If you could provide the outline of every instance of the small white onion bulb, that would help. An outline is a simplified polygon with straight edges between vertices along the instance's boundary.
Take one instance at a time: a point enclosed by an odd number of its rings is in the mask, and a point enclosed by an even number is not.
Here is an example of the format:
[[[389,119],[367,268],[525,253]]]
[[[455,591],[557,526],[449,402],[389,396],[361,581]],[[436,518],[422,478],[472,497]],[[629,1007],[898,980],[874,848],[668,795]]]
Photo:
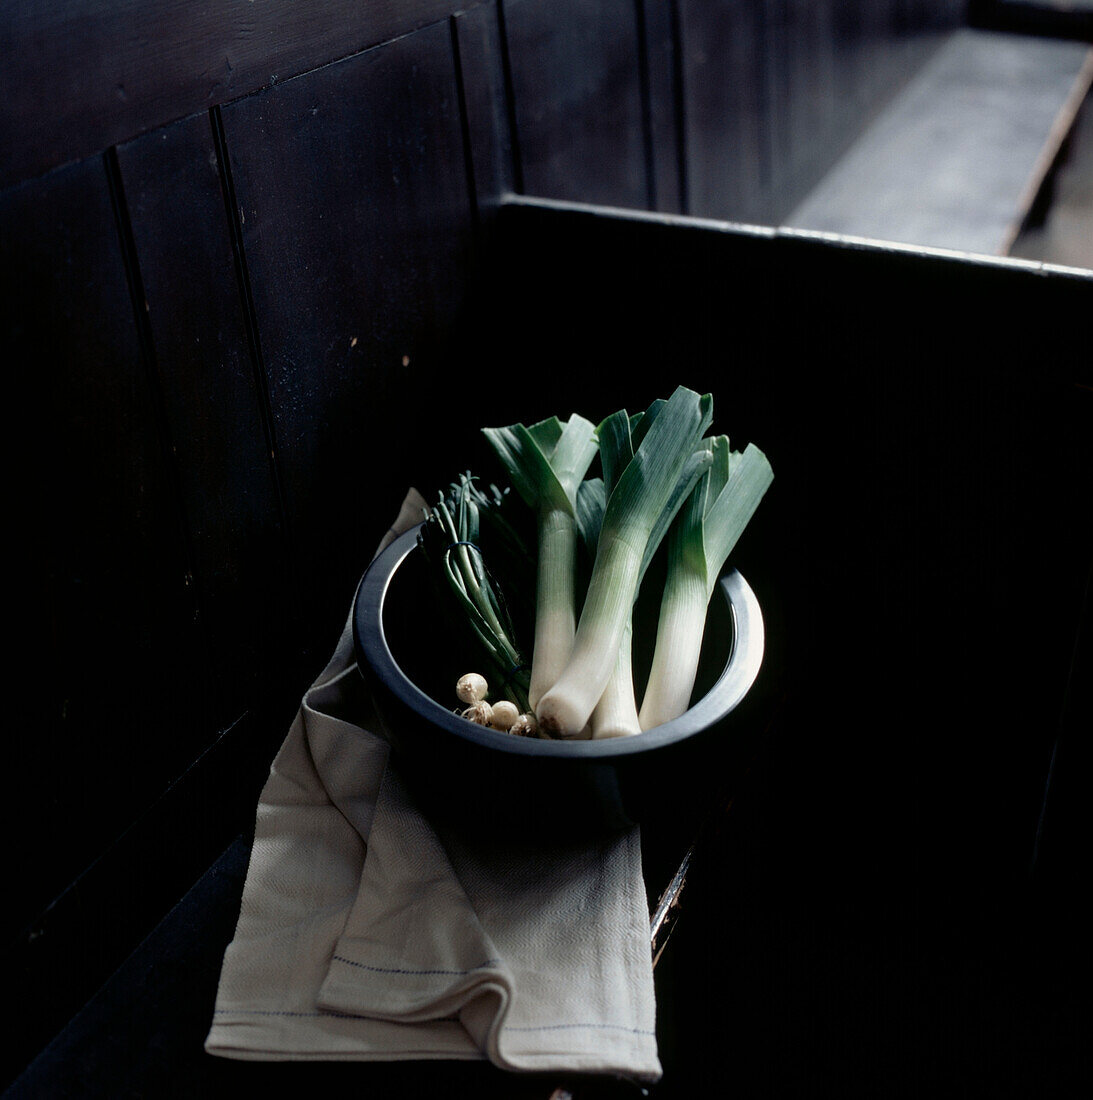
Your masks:
[[[518,736],[537,736],[538,730],[537,720],[533,713],[529,712],[518,716],[510,728],[511,733]]]
[[[456,685],[456,693],[459,699],[468,704],[473,704],[485,699],[488,689],[487,681],[479,673],[469,673],[460,677]]]
[[[508,700],[500,700],[493,704],[491,724],[493,728],[503,732],[508,732],[519,717],[519,711],[516,705]]]
[[[491,725],[493,714],[493,709],[489,703],[484,700],[478,700],[462,712],[462,717],[483,726],[487,726]]]

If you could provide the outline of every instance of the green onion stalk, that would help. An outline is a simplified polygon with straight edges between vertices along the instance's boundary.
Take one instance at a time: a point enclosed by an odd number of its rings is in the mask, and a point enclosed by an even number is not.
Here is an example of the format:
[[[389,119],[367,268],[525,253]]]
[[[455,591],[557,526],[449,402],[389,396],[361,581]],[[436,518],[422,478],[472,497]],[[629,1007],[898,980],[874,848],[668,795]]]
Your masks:
[[[491,484],[492,498],[478,488],[469,474],[465,474],[427,513],[417,540],[435,575],[439,574],[463,614],[462,618],[471,631],[492,686],[496,698],[507,697],[524,712],[529,710],[528,692],[529,680],[528,669],[500,585],[487,567],[482,537],[484,516],[496,544],[514,560],[527,559],[518,534],[499,513],[504,494]]]

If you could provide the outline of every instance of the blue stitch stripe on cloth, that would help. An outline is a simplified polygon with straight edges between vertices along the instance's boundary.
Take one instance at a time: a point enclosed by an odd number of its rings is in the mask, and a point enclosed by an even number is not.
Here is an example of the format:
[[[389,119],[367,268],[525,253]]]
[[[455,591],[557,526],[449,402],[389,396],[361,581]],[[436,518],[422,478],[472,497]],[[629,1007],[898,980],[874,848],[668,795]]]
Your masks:
[[[445,970],[441,969],[419,970],[400,968],[385,968],[363,964],[341,956],[333,955],[334,960],[356,967],[379,973],[384,973],[427,976],[463,976],[484,969],[500,965],[500,959],[489,959],[474,967],[464,970]]]
[[[616,1030],[644,1036],[655,1036],[655,1031],[605,1023],[575,1023],[535,1026],[507,1026],[505,1030],[513,1032],[545,1031],[549,1030],[596,1029]],[[225,1009],[216,1009],[214,1015],[222,1016],[232,1015],[306,1017],[316,1018],[330,1016],[349,1019],[356,1019],[360,1017],[350,1013],[307,1011]],[[426,971],[421,973],[464,974],[472,971]],[[455,1021],[457,1017],[445,1017],[444,1020]],[[473,970],[482,968],[476,966]]]
[[[332,1017],[347,1019],[360,1019],[360,1015],[331,1011],[254,1010],[236,1009],[216,1009],[213,1016],[276,1016],[317,1018]],[[458,1023],[458,1016],[450,1015],[436,1018],[435,1022],[444,1023]]]
[[[307,1017],[315,1018],[331,1016],[348,1019],[354,1019],[359,1018],[349,1013],[308,1011],[228,1009],[215,1009],[214,1016],[260,1016]]]
[[[629,1026],[600,1023],[575,1023],[571,1024],[563,1024],[532,1026],[506,1026],[504,1030],[514,1032],[539,1031],[569,1029],[603,1029],[623,1031],[638,1035],[655,1036],[655,1031],[630,1027]]]

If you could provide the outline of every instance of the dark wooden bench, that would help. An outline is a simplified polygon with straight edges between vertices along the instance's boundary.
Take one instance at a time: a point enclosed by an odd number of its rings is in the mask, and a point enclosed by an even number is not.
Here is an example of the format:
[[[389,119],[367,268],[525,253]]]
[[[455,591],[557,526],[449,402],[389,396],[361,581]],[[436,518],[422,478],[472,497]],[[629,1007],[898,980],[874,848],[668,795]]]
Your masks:
[[[1093,48],[1084,43],[964,28],[951,33],[933,56],[784,221],[788,226],[849,236],[990,255],[1008,255],[1093,82]]]

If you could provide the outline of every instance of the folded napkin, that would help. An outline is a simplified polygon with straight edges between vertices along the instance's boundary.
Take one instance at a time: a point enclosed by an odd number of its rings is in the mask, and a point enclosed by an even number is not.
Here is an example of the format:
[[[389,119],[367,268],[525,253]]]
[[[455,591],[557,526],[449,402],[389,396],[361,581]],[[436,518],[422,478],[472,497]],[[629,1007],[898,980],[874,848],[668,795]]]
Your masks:
[[[506,1070],[606,1072],[651,1082],[659,1077],[648,912],[637,829],[604,839],[533,845],[507,836],[472,843],[430,823],[416,808],[389,759],[383,728],[355,659],[349,621],[332,659],[305,696],[259,799],[253,848],[234,937],[226,951],[206,1050],[214,1055],[253,1060],[487,1059]],[[424,502],[413,489],[380,548],[420,519]]]

